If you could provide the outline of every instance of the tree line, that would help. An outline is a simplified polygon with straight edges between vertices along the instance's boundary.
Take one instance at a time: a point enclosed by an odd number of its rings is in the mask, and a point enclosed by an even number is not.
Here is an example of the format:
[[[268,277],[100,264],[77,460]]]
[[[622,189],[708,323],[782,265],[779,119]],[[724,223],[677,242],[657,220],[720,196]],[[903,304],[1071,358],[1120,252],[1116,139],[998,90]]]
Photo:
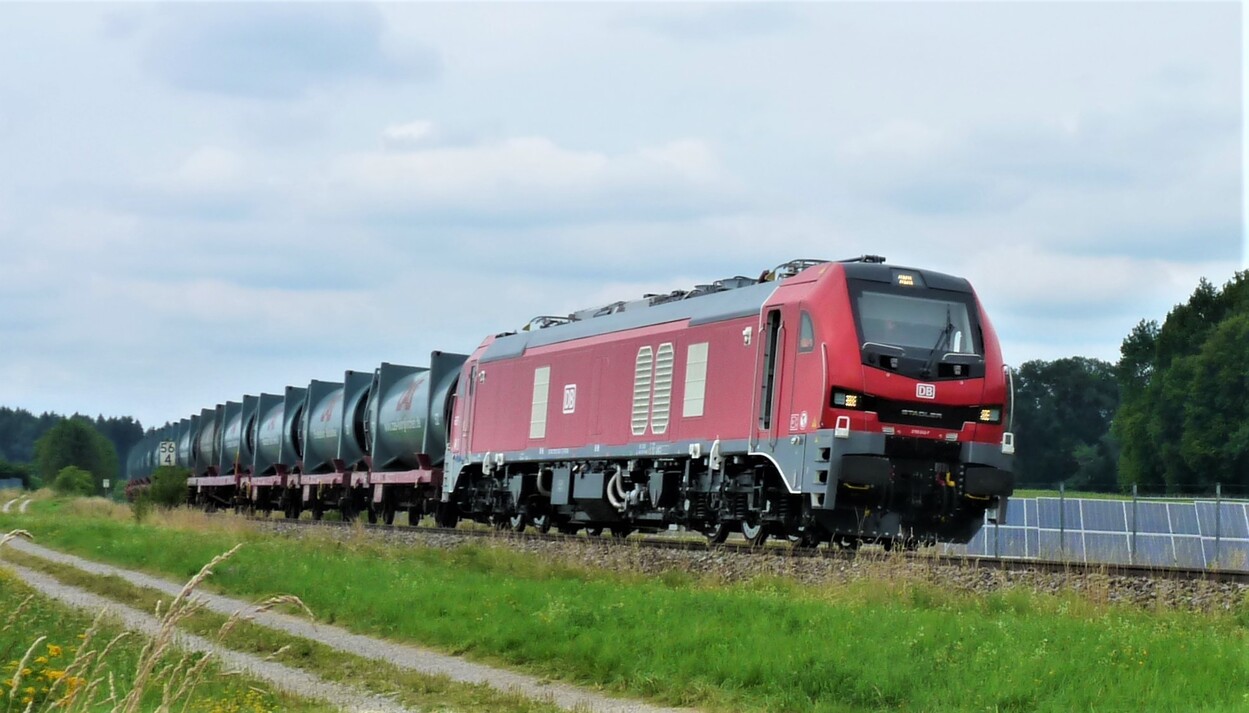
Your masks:
[[[46,412],[37,416],[27,410],[0,407],[0,480],[19,479],[25,488],[52,485],[61,471],[70,466],[82,472],[72,473],[76,489],[85,490],[89,482],[92,492],[100,492],[104,480],[118,481],[124,478],[122,458],[144,437],[144,431],[140,423],[132,417],[110,417],[98,416],[94,419],[78,414],[67,416]]]
[[[1249,496],[1249,272],[1239,272],[1220,289],[1203,278],[1187,302],[1173,308],[1162,323],[1142,319],[1123,340],[1117,364],[1081,357],[1024,363],[1015,373],[1016,397],[1014,424],[1018,445],[1016,464],[1017,481],[1027,486],[1051,486],[1061,482],[1069,487],[1098,491],[1125,491],[1137,485],[1142,492],[1177,494],[1209,493],[1220,483],[1230,495]]]

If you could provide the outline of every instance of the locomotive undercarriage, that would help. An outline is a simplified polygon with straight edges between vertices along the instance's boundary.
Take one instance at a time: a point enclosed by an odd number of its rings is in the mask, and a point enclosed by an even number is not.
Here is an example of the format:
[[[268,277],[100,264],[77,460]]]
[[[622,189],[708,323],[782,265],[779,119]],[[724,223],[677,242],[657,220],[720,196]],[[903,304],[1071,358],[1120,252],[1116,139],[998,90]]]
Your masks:
[[[850,549],[864,543],[901,544],[912,547],[939,541],[968,541],[979,528],[986,509],[999,503],[996,495],[977,495],[966,490],[966,468],[957,461],[957,449],[929,452],[926,445],[898,441],[883,456],[855,455],[842,458],[838,476],[796,494],[787,489],[771,459],[745,455],[726,456],[713,468],[707,458],[641,459],[507,464],[485,474],[480,468],[463,470],[448,504],[457,515],[502,529],[600,533],[609,529],[614,536],[666,530],[673,525],[704,534],[711,542],[722,542],[735,532],[756,544],[772,537],[786,539],[807,547],[827,542]]]

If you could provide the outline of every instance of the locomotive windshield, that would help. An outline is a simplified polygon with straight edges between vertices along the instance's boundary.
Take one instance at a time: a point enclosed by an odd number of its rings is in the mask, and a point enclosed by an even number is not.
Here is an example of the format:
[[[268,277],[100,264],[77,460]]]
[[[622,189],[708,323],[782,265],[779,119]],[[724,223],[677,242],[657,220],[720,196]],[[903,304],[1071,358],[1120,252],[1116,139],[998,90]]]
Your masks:
[[[899,294],[865,290],[859,293],[856,304],[863,342],[900,347],[910,353],[939,351],[943,353],[975,354],[979,352],[971,325],[967,303],[962,301],[945,299],[930,292],[923,293]]]

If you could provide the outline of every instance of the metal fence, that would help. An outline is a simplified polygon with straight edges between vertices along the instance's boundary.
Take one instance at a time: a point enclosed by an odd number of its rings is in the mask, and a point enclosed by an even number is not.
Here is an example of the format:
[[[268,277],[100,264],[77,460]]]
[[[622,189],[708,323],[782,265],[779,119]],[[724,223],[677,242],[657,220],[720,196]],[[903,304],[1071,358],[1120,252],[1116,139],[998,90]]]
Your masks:
[[[1190,500],[1069,498],[1058,496],[1011,499],[1005,523],[987,523],[966,546],[947,545],[946,552],[1006,558],[1183,567],[1249,571],[1249,503],[1216,498]]]

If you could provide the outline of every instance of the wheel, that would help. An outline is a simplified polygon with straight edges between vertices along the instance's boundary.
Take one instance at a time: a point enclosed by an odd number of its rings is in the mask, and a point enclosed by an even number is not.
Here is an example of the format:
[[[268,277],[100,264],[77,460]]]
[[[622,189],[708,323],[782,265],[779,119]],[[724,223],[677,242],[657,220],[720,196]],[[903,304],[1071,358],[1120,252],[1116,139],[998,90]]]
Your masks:
[[[408,509],[408,525],[411,527],[418,527],[424,515],[422,508],[417,506],[414,506]]]
[[[858,550],[861,543],[860,539],[857,537],[845,535],[840,535],[832,539],[838,549],[852,551]]]
[[[576,535],[580,528],[578,526],[570,524],[562,524],[557,526],[557,529],[560,534],[571,536]]]
[[[382,523],[389,526],[393,525],[396,513],[396,508],[394,503],[388,498],[384,498],[382,508],[381,515]]]
[[[510,530],[517,533],[521,533],[525,530],[527,523],[527,516],[525,511],[521,510],[510,516],[508,523]]]
[[[799,534],[795,543],[796,547],[807,548],[817,548],[825,539],[824,533],[817,526],[807,526]]]
[[[454,504],[450,503],[439,502],[435,511],[435,522],[439,527],[446,528],[452,528],[456,527],[459,517]]]
[[[720,521],[708,530],[704,530],[704,534],[711,544],[720,544],[724,543],[735,528],[733,521]]]
[[[376,508],[371,504],[370,504],[367,509],[366,517],[369,524],[376,524],[378,520],[378,513]]]
[[[585,531],[587,535],[593,537],[597,537],[601,535],[603,531],[603,527],[586,527]]]
[[[762,523],[751,525],[746,521],[741,522],[741,533],[750,545],[755,546],[760,546],[764,544],[768,538],[769,532],[766,525]]]
[[[324,513],[321,501],[318,499],[313,501],[311,509],[311,518],[315,521],[320,521],[323,519]]]
[[[626,538],[636,530],[632,527],[628,526],[621,526],[617,527],[612,527],[611,532],[613,539],[622,540]]]
[[[549,532],[551,528],[551,518],[549,514],[544,514],[542,515],[531,519],[531,524],[541,533],[545,534]]]

